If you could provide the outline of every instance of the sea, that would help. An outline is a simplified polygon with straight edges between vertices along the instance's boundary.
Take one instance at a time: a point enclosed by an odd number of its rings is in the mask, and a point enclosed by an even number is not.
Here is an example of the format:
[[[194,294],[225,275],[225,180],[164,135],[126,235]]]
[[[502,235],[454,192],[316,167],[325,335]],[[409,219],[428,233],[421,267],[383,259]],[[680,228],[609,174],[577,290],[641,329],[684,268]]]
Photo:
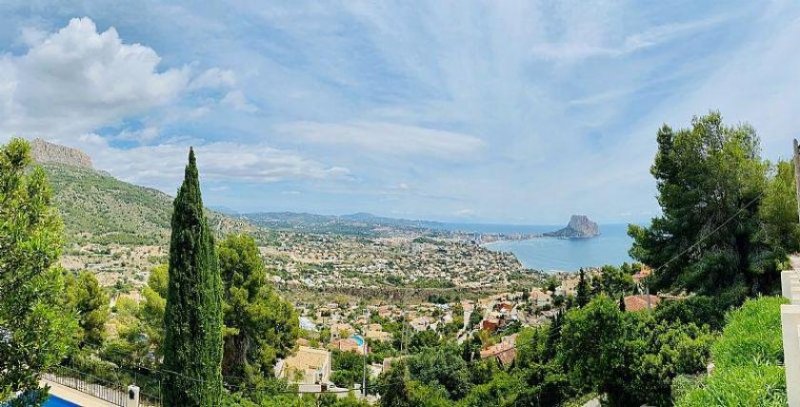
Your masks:
[[[583,267],[597,267],[609,264],[618,266],[625,262],[633,262],[628,253],[633,241],[627,234],[627,224],[608,224],[599,226],[601,235],[587,239],[564,239],[545,237],[541,237],[528,240],[519,240],[501,241],[484,244],[485,248],[492,250],[513,253],[526,268],[540,270],[548,272],[563,271],[576,271]],[[542,233],[558,230],[564,226],[544,225],[483,225],[479,224],[467,225],[458,225],[458,229],[473,231],[477,233],[502,233],[507,234],[532,233]]]

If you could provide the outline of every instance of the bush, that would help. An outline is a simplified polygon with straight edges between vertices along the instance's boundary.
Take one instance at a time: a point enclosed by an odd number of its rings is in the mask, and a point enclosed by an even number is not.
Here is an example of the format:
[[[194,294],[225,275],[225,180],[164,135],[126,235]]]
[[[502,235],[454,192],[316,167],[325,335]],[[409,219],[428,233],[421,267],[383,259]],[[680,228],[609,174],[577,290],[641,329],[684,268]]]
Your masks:
[[[717,369],[703,381],[697,382],[693,389],[687,383],[679,382],[673,388],[673,393],[677,397],[676,406],[695,407],[714,405],[723,406],[783,406],[787,405],[786,394],[785,371],[783,367],[782,335],[780,317],[780,305],[786,301],[779,297],[765,297],[746,301],[741,308],[731,313],[721,337],[712,347],[712,357]]]
[[[731,366],[776,365],[782,365],[783,359],[782,333],[781,329],[780,306],[785,300],[780,297],[764,297],[757,299],[749,300],[738,310],[731,313],[720,340],[712,346],[712,354],[715,365],[720,368]]]
[[[745,367],[734,367],[712,374],[702,386],[690,392],[676,402],[676,406],[691,407],[722,406],[739,407],[761,406],[766,407],[787,406],[785,375],[784,367],[776,366],[749,366]]]
[[[721,330],[724,324],[724,319],[726,307],[720,300],[707,296],[693,296],[684,300],[666,301],[662,302],[655,310],[655,316],[657,320],[667,322],[694,323],[699,326],[708,325],[711,329],[716,331]]]

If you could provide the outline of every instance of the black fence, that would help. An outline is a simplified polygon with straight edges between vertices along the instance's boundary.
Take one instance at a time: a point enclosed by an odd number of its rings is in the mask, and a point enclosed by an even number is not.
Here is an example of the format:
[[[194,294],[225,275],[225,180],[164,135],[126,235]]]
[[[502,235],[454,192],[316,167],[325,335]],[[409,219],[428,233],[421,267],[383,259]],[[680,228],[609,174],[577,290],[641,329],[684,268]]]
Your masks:
[[[71,369],[63,367],[59,367],[50,372],[41,374],[41,378],[50,382],[59,384],[76,390],[80,392],[119,406],[124,406],[127,398],[127,390],[117,384],[106,382],[99,378]]]

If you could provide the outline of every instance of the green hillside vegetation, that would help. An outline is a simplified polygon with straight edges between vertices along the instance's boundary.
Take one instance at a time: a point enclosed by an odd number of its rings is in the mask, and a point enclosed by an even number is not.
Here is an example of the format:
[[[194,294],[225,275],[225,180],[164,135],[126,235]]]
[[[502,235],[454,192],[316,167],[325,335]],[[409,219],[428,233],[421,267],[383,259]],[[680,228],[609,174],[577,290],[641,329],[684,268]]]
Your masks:
[[[68,243],[85,243],[135,245],[166,245],[169,238],[170,219],[172,212],[172,197],[160,191],[132,184],[121,181],[106,173],[84,168],[59,164],[48,163],[42,165],[54,192],[54,200],[63,220]],[[216,212],[206,209],[210,226],[215,233],[221,235],[229,232],[250,231],[256,229],[244,221],[231,218]]]
[[[786,302],[782,297],[764,297],[756,299],[749,300],[739,309],[731,313],[721,336],[711,349],[711,357],[716,366],[715,371],[705,379],[700,380],[677,399],[676,405],[686,407],[717,405],[734,406],[785,406],[787,402],[780,315],[780,305]]]

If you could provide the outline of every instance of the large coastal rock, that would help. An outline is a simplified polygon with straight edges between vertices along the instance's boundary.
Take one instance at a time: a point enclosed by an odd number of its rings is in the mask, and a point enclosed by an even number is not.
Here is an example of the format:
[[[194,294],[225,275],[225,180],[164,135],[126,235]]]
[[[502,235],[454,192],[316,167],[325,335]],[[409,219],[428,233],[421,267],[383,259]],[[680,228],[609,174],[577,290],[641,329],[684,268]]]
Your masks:
[[[85,153],[80,150],[52,143],[36,138],[31,142],[32,154],[35,161],[39,163],[54,163],[84,168],[93,168],[91,158]]]
[[[600,234],[599,228],[597,224],[584,215],[572,215],[568,225],[566,227],[554,232],[545,233],[544,236],[572,239],[589,238],[594,237]]]

